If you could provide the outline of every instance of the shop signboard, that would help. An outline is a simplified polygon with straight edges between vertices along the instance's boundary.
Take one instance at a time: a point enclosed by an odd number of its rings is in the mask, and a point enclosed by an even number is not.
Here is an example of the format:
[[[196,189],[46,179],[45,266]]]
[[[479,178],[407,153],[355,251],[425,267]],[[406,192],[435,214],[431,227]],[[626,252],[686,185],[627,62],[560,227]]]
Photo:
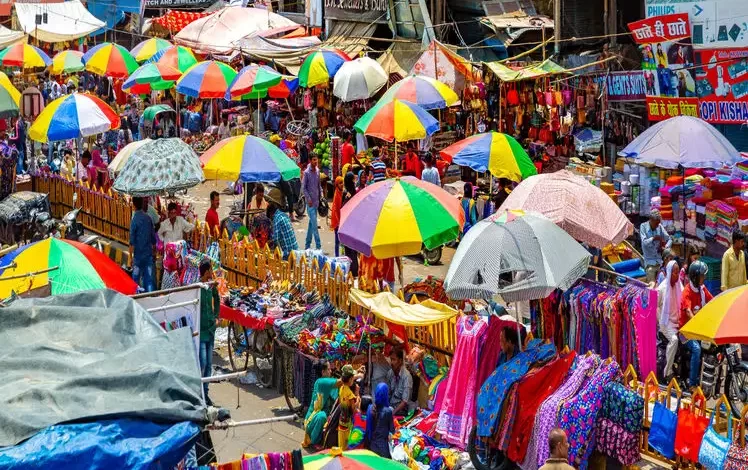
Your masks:
[[[213,2],[210,0],[144,0],[144,8],[152,9],[165,8],[177,9],[182,8],[194,8],[210,6]]]
[[[720,49],[748,47],[748,2],[744,0],[645,0],[646,10],[646,18],[650,18],[679,13],[687,14],[691,27],[693,45],[695,49]]]
[[[700,103],[700,114],[702,118],[711,123],[728,124],[742,124],[748,122],[748,48],[740,49],[707,49],[695,51],[695,58],[696,66],[695,70],[696,90]]]
[[[669,118],[683,115],[688,116],[699,117],[699,102],[697,98],[682,98],[658,97],[648,96],[646,99],[648,115],[649,119],[653,121],[663,120]]]
[[[623,72],[613,72],[601,76],[605,83],[607,96],[606,97],[609,102],[638,101],[644,101],[646,98],[646,84],[642,71],[627,71]]]
[[[325,18],[338,20],[362,22],[371,22],[386,23],[389,4],[388,0],[324,0],[324,6]]]

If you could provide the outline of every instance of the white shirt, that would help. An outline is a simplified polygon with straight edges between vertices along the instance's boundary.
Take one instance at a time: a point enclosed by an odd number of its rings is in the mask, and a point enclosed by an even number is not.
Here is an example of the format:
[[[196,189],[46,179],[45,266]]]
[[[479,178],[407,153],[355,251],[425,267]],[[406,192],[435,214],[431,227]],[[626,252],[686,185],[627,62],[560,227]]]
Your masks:
[[[184,238],[184,232],[190,232],[194,229],[194,225],[189,223],[181,216],[177,216],[173,224],[168,218],[161,223],[158,233],[164,244],[182,241]]]
[[[76,175],[78,180],[81,181],[88,181],[89,177],[88,169],[86,165],[79,161],[77,164],[76,169]]]

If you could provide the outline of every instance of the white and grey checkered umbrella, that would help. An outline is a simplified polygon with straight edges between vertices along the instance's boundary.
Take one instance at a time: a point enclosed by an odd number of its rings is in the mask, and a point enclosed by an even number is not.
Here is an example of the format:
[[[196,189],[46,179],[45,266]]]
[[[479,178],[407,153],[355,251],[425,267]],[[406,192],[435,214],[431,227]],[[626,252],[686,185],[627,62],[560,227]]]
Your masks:
[[[479,298],[488,299],[497,294],[508,302],[513,302],[545,298],[556,289],[566,290],[586,273],[591,256],[586,249],[550,220],[539,214],[519,211],[507,211],[490,217],[476,224],[463,238],[450,265],[445,281],[446,292],[453,299]]]

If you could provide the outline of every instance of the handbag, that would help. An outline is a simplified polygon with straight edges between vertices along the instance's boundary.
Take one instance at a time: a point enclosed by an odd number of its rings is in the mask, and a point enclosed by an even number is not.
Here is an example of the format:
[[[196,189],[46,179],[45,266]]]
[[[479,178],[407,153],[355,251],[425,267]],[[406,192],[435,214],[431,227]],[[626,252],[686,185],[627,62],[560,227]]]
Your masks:
[[[511,87],[507,92],[506,98],[509,105],[510,106],[515,106],[519,104],[519,95],[515,85],[511,85]]]
[[[722,470],[726,461],[728,452],[732,442],[732,427],[731,419],[728,411],[728,435],[726,438],[716,432],[713,426],[715,411],[725,406],[721,401],[720,405],[712,411],[709,424],[702,441],[698,456],[698,461],[705,469],[712,470]]]
[[[675,451],[674,449],[678,415],[657,400],[654,405],[648,442],[651,447],[664,456],[669,459],[675,459]],[[680,398],[679,396],[676,409],[680,409]]]
[[[701,413],[697,414],[696,400],[694,400],[691,408],[683,408],[678,411],[678,418],[675,442],[675,450],[676,454],[692,462],[698,462],[700,446],[709,423],[709,418],[703,414],[704,412],[702,407]],[[703,404],[704,400],[703,396],[698,396]]]
[[[730,446],[725,463],[725,470],[744,470],[748,469],[748,449],[747,449],[736,442]]]
[[[564,89],[562,90],[563,102],[564,106],[568,107],[572,104],[573,100],[573,93],[571,89],[568,85],[565,85]]]

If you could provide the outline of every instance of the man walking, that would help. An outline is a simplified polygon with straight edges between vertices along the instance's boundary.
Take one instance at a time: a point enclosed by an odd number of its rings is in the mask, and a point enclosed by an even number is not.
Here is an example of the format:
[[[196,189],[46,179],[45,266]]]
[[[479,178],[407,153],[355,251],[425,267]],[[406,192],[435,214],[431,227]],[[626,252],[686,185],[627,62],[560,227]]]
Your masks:
[[[132,269],[132,274],[133,278],[146,292],[150,292],[154,290],[154,258],[153,254],[156,246],[156,240],[153,222],[149,216],[144,212],[144,200],[140,197],[134,197],[133,200],[135,211],[132,218],[129,235],[129,264]]]
[[[212,283],[213,279],[213,271],[210,260],[203,260],[199,266],[200,280],[204,285],[200,290],[200,339],[199,360],[202,377],[212,377],[212,358],[215,338],[216,324],[219,317],[220,307],[220,299],[216,285]],[[208,383],[203,383],[204,396],[207,406],[214,406],[208,394]]]
[[[643,223],[640,227],[640,236],[645,267],[648,282],[655,282],[662,262],[662,253],[663,249],[672,247],[672,241],[670,237],[661,225],[661,216],[658,210],[652,210],[648,221]]]
[[[317,213],[320,200],[320,178],[318,166],[318,157],[312,154],[309,164],[304,172],[302,186],[302,190],[307,203],[308,226],[305,245],[306,250],[310,249],[313,236],[317,250],[321,250],[321,241],[318,226]]]
[[[441,187],[441,184],[439,172],[433,165],[433,157],[431,154],[427,154],[424,160],[425,164],[425,168],[422,172],[421,179],[436,185],[437,186]]]
[[[216,191],[212,191],[210,194],[210,207],[206,213],[205,220],[209,228],[211,236],[215,236],[220,226],[220,221],[219,216],[217,211],[220,205],[220,194]],[[220,233],[218,236],[220,237]]]
[[[732,246],[726,250],[722,258],[721,273],[721,291],[723,292],[729,289],[745,285],[747,281],[746,276],[746,271],[745,256],[743,250],[745,246],[745,236],[741,231],[737,230],[732,233]]]
[[[372,179],[374,183],[386,180],[386,174],[387,168],[385,163],[381,160],[380,155],[380,149],[376,147],[372,149],[372,159],[370,164],[371,168]]]

